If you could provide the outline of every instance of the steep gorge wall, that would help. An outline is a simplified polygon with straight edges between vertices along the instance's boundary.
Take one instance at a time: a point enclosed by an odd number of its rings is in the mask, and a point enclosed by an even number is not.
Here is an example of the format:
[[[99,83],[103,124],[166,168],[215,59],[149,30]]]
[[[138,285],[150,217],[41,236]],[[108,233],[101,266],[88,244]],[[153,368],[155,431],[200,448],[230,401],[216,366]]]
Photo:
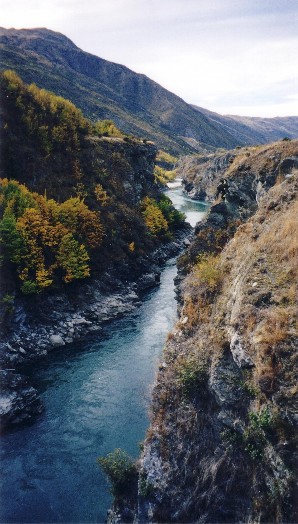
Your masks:
[[[24,421],[41,408],[34,391],[23,377],[17,374],[20,367],[45,358],[48,352],[99,332],[108,322],[134,309],[140,302],[141,292],[158,284],[161,267],[169,257],[177,255],[184,245],[184,239],[192,230],[163,194],[153,175],[156,148],[153,143],[126,136],[116,129],[117,136],[102,136],[92,124],[82,117],[78,109],[67,101],[32,86],[28,87],[12,71],[0,76],[1,98],[7,102],[1,108],[1,112],[0,213],[1,276],[0,287],[0,358],[3,387],[0,396],[0,416],[3,427]],[[67,238],[71,240],[73,248],[64,243],[64,266],[60,264],[61,256],[60,247]]]
[[[275,186],[263,200],[259,210],[246,224],[242,225],[217,260],[214,273],[209,257],[209,273],[197,267],[184,279],[182,292],[183,304],[180,319],[166,345],[153,397],[151,426],[146,440],[141,463],[141,478],[137,510],[137,521],[145,522],[296,522],[294,490],[294,479],[297,462],[295,447],[296,416],[295,411],[296,381],[295,360],[297,356],[297,246],[298,178],[297,174]]]
[[[298,140],[285,140],[265,145],[239,148],[229,151],[224,151],[206,155],[196,155],[183,157],[178,161],[177,173],[183,180],[184,189],[189,198],[214,201],[217,187],[221,178],[226,177],[230,190],[230,195],[232,199],[235,190],[244,201],[250,196],[249,206],[251,207],[254,201],[267,191],[275,182],[278,176],[290,173],[293,167],[298,168],[298,161],[297,154]]]
[[[124,515],[135,522],[188,522],[206,523],[297,522],[295,491],[297,415],[295,408],[297,389],[297,355],[298,333],[297,317],[298,203],[298,172],[284,159],[279,158],[279,166],[272,180],[270,171],[263,174],[262,187],[272,187],[256,201],[256,190],[246,200],[237,198],[237,180],[234,176],[235,198],[212,205],[206,220],[197,226],[194,240],[186,253],[180,258],[178,283],[179,319],[165,346],[153,393],[151,420],[139,466],[138,496],[116,500],[110,522],[121,523]],[[238,195],[247,195],[241,168],[238,174]],[[293,149],[291,158],[297,156],[297,150]],[[249,176],[250,183],[258,173]]]

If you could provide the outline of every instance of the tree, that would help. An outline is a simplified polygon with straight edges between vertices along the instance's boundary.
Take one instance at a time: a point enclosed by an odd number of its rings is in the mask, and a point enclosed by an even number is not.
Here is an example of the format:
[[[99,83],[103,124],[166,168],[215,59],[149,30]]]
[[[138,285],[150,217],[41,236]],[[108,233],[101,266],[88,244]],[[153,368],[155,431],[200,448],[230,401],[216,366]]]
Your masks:
[[[168,230],[168,224],[157,204],[155,200],[148,197],[145,197],[142,202],[142,212],[147,228],[155,237],[164,233]]]
[[[65,272],[63,280],[68,283],[76,279],[87,278],[90,274],[90,269],[88,264],[89,260],[88,254],[83,244],[79,244],[79,242],[73,237],[72,233],[69,233],[63,237],[60,244],[57,255],[57,261],[59,265]]]
[[[105,457],[98,458],[98,462],[108,477],[111,484],[111,488],[112,494],[116,497],[130,492],[135,487],[137,480],[137,470],[135,464],[129,455],[124,451],[118,448],[116,449]]]

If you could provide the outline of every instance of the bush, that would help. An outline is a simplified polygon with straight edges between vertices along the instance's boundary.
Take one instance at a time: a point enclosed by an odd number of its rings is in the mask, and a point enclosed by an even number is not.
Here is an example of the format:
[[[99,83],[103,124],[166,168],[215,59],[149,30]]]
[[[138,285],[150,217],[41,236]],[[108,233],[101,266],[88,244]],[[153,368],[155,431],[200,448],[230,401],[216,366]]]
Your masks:
[[[102,121],[97,121],[94,125],[94,130],[93,128],[94,133],[100,136],[113,137],[118,137],[120,138],[124,136],[122,132],[118,129],[112,120],[100,120]]]
[[[149,482],[144,474],[142,474],[140,478],[139,489],[141,495],[146,498],[151,496],[154,492],[154,485],[150,482]]]
[[[249,424],[244,433],[245,450],[248,452],[252,459],[257,460],[262,458],[265,446],[266,446],[268,433],[272,430],[273,418],[268,408],[264,408],[260,413],[252,412],[248,413],[249,419]]]
[[[212,254],[210,255],[205,254],[198,257],[196,265],[194,267],[194,274],[202,285],[207,291],[212,293],[216,291],[221,281],[221,273],[219,267],[219,260],[218,256]]]
[[[170,199],[166,195],[162,195],[161,198],[157,204],[158,207],[161,211],[167,222],[170,229],[174,229],[184,223],[186,217],[184,213],[180,212],[176,209],[174,207]]]
[[[137,470],[135,464],[129,455],[124,451],[118,448],[105,457],[101,457],[97,459],[98,462],[107,476],[111,484],[111,492],[115,497],[127,494],[135,487],[137,480]]]
[[[205,363],[201,361],[196,357],[187,357],[189,358],[184,358],[179,362],[178,375],[178,382],[185,396],[189,397],[196,393],[198,390],[202,390],[202,386],[205,388],[207,385],[208,376],[207,367]]]

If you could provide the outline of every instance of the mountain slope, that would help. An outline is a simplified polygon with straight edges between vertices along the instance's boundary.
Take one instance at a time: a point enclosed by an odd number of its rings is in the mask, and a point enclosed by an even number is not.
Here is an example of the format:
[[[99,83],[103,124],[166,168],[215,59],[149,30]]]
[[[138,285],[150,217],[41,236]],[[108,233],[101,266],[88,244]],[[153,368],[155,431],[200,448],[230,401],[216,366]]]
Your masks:
[[[223,132],[206,117],[195,110],[181,99],[163,88],[145,76],[133,72],[124,66],[112,63],[82,51],[63,35],[44,29],[22,30],[0,29],[1,69],[13,68],[26,83],[35,82],[39,87],[43,87],[69,99],[81,109],[85,115],[94,120],[111,117],[122,130],[146,138],[152,139],[165,149],[181,153],[208,146],[215,147],[232,147],[237,145],[234,138]],[[186,142],[191,141],[191,146]]]
[[[228,125],[224,125],[220,119],[214,118],[210,112],[192,107],[177,96],[162,87],[144,75],[135,73],[124,66],[104,60],[81,50],[64,35],[43,28],[17,30],[0,28],[0,69],[14,69],[26,83],[34,82],[39,86],[52,91],[72,101],[83,111],[84,115],[93,120],[104,119],[112,119],[123,131],[155,141],[159,147],[180,154],[196,151],[211,150],[218,147],[231,148],[243,144],[268,141],[272,138],[265,131],[261,133],[253,132],[246,125],[239,131],[240,124],[232,120]],[[286,128],[274,139],[292,135]]]
[[[257,143],[265,143],[278,140],[285,137],[292,138],[298,138],[298,116],[267,118],[253,117],[230,115],[223,116],[200,107],[192,106],[207,117],[216,125],[221,127],[223,132],[226,131],[236,138],[240,144],[253,145]]]

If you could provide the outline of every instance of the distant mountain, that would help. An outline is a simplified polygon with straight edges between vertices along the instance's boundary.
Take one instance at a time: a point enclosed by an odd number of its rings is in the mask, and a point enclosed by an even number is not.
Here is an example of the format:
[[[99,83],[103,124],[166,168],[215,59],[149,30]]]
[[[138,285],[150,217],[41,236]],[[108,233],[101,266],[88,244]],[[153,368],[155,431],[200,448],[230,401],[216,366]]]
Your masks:
[[[156,142],[159,147],[179,154],[205,150],[212,150],[219,147],[228,148],[251,143],[253,131],[247,123],[231,122],[227,125],[205,110],[191,106],[144,75],[135,73],[126,67],[102,59],[81,50],[65,36],[44,28],[15,30],[1,28],[0,33],[0,69],[14,69],[26,83],[32,82],[70,100],[82,109],[83,113],[92,120],[111,119],[124,131]],[[253,142],[266,142],[272,139],[263,130],[259,139],[260,133],[256,133]],[[286,128],[275,138],[297,136],[296,131]]]
[[[192,105],[196,110],[210,119],[213,123],[221,128],[223,132],[225,131],[236,138],[240,144],[251,145],[258,143],[262,143],[273,142],[285,137],[292,138],[298,138],[298,116],[267,118],[253,117],[230,115],[223,116],[217,113]]]

